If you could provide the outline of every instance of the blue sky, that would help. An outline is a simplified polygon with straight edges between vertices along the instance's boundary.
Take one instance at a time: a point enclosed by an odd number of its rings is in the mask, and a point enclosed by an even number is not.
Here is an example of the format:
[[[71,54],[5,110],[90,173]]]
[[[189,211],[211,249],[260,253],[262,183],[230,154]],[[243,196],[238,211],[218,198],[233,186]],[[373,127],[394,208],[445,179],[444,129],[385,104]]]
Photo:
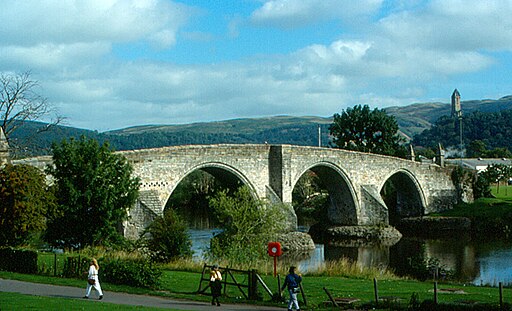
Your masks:
[[[311,116],[330,116],[356,104],[367,104],[374,108],[407,105],[420,102],[448,102],[454,88],[459,89],[463,100],[496,99],[511,94],[512,1],[450,0],[218,0],[213,1],[127,0],[99,0],[87,1],[35,0],[13,1],[1,0],[0,21],[0,74],[29,72],[40,84],[39,92],[65,117],[68,125],[101,131],[148,124],[175,124],[278,115]]]

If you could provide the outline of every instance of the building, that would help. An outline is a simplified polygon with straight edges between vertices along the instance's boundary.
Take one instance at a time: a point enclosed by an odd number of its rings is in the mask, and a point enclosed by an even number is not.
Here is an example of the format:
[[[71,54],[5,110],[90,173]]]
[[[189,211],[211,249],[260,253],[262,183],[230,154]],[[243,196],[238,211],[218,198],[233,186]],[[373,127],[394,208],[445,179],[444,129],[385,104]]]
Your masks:
[[[459,158],[455,159],[446,159],[445,161],[450,164],[456,165],[460,165],[465,168],[478,172],[481,172],[486,170],[488,166],[495,164],[499,164],[508,166],[512,166],[512,159],[504,158],[462,158],[462,159]]]
[[[461,104],[460,99],[461,98],[460,95],[459,91],[456,89],[455,89],[451,97],[451,109],[452,107],[451,113],[451,117],[454,118],[454,117],[459,118],[462,116]]]

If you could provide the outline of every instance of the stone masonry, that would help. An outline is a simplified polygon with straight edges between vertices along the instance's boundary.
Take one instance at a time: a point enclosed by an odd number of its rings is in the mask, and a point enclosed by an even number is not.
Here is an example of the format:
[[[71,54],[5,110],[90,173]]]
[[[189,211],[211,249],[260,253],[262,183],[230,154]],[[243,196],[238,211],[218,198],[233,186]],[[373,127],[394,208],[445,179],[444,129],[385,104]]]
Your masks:
[[[293,188],[301,176],[308,170],[315,172],[325,184],[330,194],[331,206],[328,212],[330,220],[333,224],[344,226],[388,224],[390,212],[381,197],[380,192],[386,182],[391,181],[398,190],[396,211],[391,212],[401,217],[422,216],[431,213],[451,208],[457,199],[457,193],[450,177],[451,169],[432,164],[425,164],[393,157],[337,149],[286,145],[229,144],[197,145],[168,147],[120,152],[127,157],[134,167],[135,174],[141,178],[141,200],[131,212],[132,217],[130,222],[126,224],[126,235],[135,237],[152,217],[148,217],[148,213],[142,213],[140,209],[150,210],[153,215],[161,215],[167,201],[180,181],[195,170],[203,170],[228,183],[241,183],[249,187],[257,198],[288,204],[291,227],[296,226],[296,217],[291,206]]]
[[[130,219],[124,227],[126,237],[137,238],[140,232],[156,217],[162,214],[167,201],[178,184],[188,175],[197,170],[204,170],[228,184],[243,184],[249,187],[256,198],[266,199],[272,202],[283,202],[288,210],[290,230],[296,227],[296,216],[291,206],[293,189],[301,176],[309,170],[316,173],[329,191],[331,203],[328,212],[331,224],[339,226],[354,226],[387,225],[391,215],[399,217],[417,217],[451,208],[457,200],[457,192],[450,177],[452,170],[432,163],[428,164],[393,157],[338,149],[288,145],[228,144],[216,145],[189,145],[127,151],[120,151],[134,167],[134,173],[141,179],[139,200],[130,211]],[[389,211],[380,194],[386,182],[392,183],[397,190],[395,210]],[[40,157],[18,161],[42,168],[51,163],[51,157]]]

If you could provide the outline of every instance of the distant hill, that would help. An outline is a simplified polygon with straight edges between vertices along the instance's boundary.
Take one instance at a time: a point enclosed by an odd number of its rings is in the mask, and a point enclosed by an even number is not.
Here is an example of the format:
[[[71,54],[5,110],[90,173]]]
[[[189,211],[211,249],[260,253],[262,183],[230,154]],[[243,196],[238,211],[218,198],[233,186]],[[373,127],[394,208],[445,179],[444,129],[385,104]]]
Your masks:
[[[411,105],[400,107],[391,107],[385,108],[388,114],[395,116],[397,120],[400,130],[409,137],[413,137],[415,135],[420,133],[424,130],[430,128],[434,122],[442,116],[449,116],[451,113],[451,103],[417,103]],[[512,109],[512,96],[507,96],[496,100],[492,100],[488,99],[484,100],[478,100],[462,101],[461,104],[462,110],[465,115],[475,111],[486,112],[497,112],[503,110],[508,110]]]
[[[320,117],[312,116],[302,117],[280,116],[263,118],[246,118],[212,122],[207,122],[177,125],[144,125],[100,133],[93,131],[64,126],[53,127],[44,132],[34,135],[37,129],[44,128],[45,124],[37,122],[27,122],[11,136],[11,141],[13,145],[19,142],[15,155],[19,157],[26,156],[48,154],[52,142],[83,135],[101,141],[108,141],[117,150],[127,150],[167,146],[193,144],[237,143],[258,143],[303,145],[318,146],[318,130],[320,126],[322,146],[327,146],[329,140],[328,129],[332,121],[332,117]],[[448,103],[417,103],[408,106],[384,108],[387,112],[396,118],[401,132],[410,138],[426,129],[429,129],[438,118],[444,115],[450,115],[452,106]],[[495,100],[474,100],[461,102],[463,113],[468,114],[474,111],[487,112],[494,112],[512,109],[512,96],[508,96]]]
[[[115,150],[125,150],[151,148],[166,146],[194,144],[249,143],[288,144],[318,146],[319,127],[323,147],[328,145],[328,128],[332,122],[332,118],[314,117],[306,117],[274,116],[276,117],[237,119],[214,122],[208,122],[178,125],[146,125],[99,133],[95,131],[86,130],[63,126],[56,126],[38,134],[33,135],[39,128],[44,128],[45,124],[38,122],[27,122],[12,135],[11,140],[13,144],[19,143],[15,151],[16,156],[19,157],[48,154],[52,142],[73,137],[77,138],[83,135],[87,137],[96,139],[101,142],[108,141]]]

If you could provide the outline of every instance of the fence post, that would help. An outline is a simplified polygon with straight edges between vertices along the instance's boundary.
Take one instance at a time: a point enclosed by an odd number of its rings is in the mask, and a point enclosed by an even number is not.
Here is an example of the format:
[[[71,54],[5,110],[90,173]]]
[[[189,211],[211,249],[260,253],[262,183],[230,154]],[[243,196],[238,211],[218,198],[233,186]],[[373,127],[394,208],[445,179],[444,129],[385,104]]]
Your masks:
[[[57,262],[57,255],[58,254],[54,253],[54,276],[56,276]]]
[[[373,279],[374,287],[374,294],[376,305],[378,305],[379,301],[378,287],[377,283],[377,279],[375,278]]]
[[[503,286],[502,282],[499,282],[499,298],[500,310],[503,310]]]
[[[434,282],[434,304],[437,305],[438,303],[438,297],[437,286],[437,282],[438,281]]]
[[[255,271],[254,269],[249,271],[249,276],[248,280],[249,282],[248,293],[249,299],[254,300],[258,299],[257,298],[257,286],[256,269]]]
[[[299,285],[300,290],[303,300],[304,305],[307,306],[307,299],[303,289],[302,282],[300,282]]]

